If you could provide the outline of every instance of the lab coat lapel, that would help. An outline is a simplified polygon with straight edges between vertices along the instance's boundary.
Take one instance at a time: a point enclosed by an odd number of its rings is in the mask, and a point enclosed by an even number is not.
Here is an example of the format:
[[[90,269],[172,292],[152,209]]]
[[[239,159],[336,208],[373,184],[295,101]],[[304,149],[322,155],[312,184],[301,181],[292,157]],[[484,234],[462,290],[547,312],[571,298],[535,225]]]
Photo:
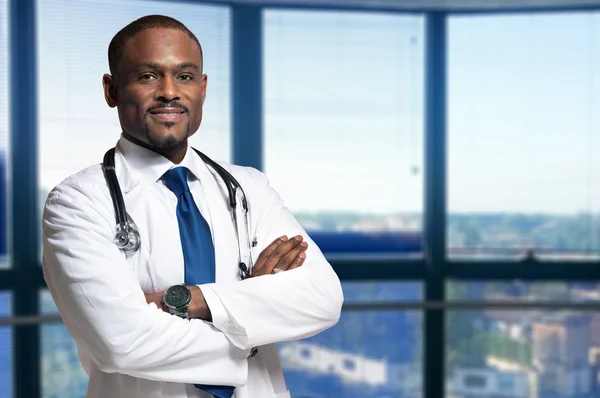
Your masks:
[[[233,282],[238,280],[238,248],[230,210],[227,189],[225,184],[217,173],[201,161],[198,156],[198,160],[208,173],[202,173],[210,178],[202,178],[203,191],[206,203],[210,216],[210,221],[215,251],[216,273],[216,282],[220,283],[227,282]]]
[[[167,218],[157,218],[154,211],[148,203],[142,186],[131,178],[130,169],[118,146],[115,158],[116,172],[129,218],[137,227],[141,236],[141,247],[134,255],[126,257],[138,276],[140,284],[144,292],[155,292],[176,283],[181,283],[183,279],[183,267],[174,269],[168,275],[160,272],[162,263],[166,261],[174,262],[173,253],[170,248],[179,243],[177,234],[171,231],[177,231],[178,226]],[[152,246],[152,242],[156,240],[159,235],[161,244]],[[172,233],[164,233],[168,230]]]

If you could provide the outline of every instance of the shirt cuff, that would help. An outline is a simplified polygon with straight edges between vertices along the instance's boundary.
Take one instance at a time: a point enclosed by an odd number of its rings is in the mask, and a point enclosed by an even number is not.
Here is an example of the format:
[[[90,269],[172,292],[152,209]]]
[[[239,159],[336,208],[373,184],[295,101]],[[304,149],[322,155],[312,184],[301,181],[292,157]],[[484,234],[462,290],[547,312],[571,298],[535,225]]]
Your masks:
[[[212,322],[210,322],[215,328],[227,334],[238,335],[244,335],[245,333],[243,329],[232,319],[218,296],[210,284],[198,286],[201,290],[208,307],[211,313],[212,318]]]
[[[215,283],[201,285],[197,286],[201,289],[208,307],[211,312],[212,322],[207,322],[218,330],[225,334],[232,344],[238,348],[244,350],[247,357],[249,358],[255,355],[256,352],[253,353],[252,347],[247,347],[247,334],[245,329],[232,317],[230,313],[225,307],[214,289]]]

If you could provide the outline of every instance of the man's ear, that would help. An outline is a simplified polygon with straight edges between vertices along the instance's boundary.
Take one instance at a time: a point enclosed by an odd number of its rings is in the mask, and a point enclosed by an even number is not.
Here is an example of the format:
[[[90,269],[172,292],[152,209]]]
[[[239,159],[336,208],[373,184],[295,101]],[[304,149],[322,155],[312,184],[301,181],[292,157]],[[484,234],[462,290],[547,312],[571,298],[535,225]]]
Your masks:
[[[206,74],[203,74],[202,77],[201,85],[202,87],[202,104],[204,104],[206,97],[207,82],[208,78]]]
[[[113,108],[117,106],[117,91],[115,79],[109,74],[104,74],[102,81],[105,99],[109,107]]]

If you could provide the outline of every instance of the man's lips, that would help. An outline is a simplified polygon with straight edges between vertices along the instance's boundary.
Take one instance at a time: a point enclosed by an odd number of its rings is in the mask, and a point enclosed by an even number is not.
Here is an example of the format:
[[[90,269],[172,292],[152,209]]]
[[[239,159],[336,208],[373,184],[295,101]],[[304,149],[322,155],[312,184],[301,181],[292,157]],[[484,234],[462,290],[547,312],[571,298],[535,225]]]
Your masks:
[[[165,109],[156,109],[149,112],[151,116],[162,121],[176,121],[182,118],[185,113],[185,111],[181,109],[177,108],[172,108],[168,109],[164,108]]]

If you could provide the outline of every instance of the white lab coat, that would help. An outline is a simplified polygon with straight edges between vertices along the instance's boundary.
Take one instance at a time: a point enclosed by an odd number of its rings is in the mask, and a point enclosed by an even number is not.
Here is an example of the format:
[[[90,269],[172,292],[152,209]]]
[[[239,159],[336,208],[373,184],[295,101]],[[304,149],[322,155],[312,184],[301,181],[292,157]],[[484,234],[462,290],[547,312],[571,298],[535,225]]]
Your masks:
[[[235,398],[289,398],[273,343],[306,338],[337,324],[343,300],[340,281],[318,248],[283,204],[278,194],[270,187],[264,174],[252,168],[221,164],[240,182],[248,198],[251,214],[250,229],[259,244],[251,250],[254,261],[266,246],[281,235],[303,235],[309,244],[306,261],[299,269],[239,281],[237,277],[238,250],[224,185],[190,148],[181,164],[193,171],[188,182],[197,205],[211,227],[216,255],[216,283],[200,285],[213,317],[213,322],[180,319],[146,303],[144,293],[157,292],[184,281],[184,266],[176,214],[177,198],[159,179],[174,164],[166,159],[121,137],[117,145],[115,160],[117,174],[128,212],[140,230],[142,241],[140,251],[128,258],[113,245],[115,223],[113,205],[99,163],[66,179],[49,193],[43,216],[43,269],[46,282],[66,326],[76,342],[83,367],[90,376],[87,398],[160,398],[209,397],[194,387],[192,383],[235,385]],[[252,347],[260,347],[257,356],[249,357]]]

